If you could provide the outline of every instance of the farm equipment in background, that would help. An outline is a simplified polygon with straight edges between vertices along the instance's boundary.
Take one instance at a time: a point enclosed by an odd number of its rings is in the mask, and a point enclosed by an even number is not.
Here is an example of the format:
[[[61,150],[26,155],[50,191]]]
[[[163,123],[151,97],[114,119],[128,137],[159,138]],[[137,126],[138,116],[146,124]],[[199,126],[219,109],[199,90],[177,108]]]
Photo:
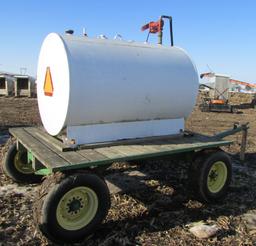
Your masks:
[[[237,108],[233,105],[231,105],[228,103],[228,99],[227,99],[221,95],[224,93],[219,93],[221,94],[217,97],[213,99],[209,97],[207,97],[203,98],[203,101],[199,106],[202,112],[224,112],[233,113],[237,112]],[[215,89],[211,87],[203,84],[201,85],[210,89],[210,90],[214,90]]]
[[[202,112],[223,112],[236,113],[239,109],[254,108],[255,108],[256,104],[256,97],[254,97],[250,103],[242,103],[238,105],[231,105],[228,100],[229,83],[230,84],[231,83],[244,86],[251,89],[256,87],[256,85],[254,84],[232,79],[231,80],[229,76],[216,74],[209,72],[211,73],[204,73],[200,75],[200,78],[205,78],[203,77],[211,78],[215,77],[215,88],[212,87],[201,83],[201,87],[205,87],[213,91],[213,97],[210,96],[208,97],[203,98],[203,101],[199,106]]]
[[[228,99],[223,96],[223,94],[227,92],[227,90],[226,88],[223,92],[219,92],[215,87],[215,89],[209,86],[202,84],[200,85],[211,90],[214,90],[219,94],[213,98],[207,97],[203,98],[203,102],[199,105],[200,110],[203,112],[226,112],[233,113],[237,112],[237,107],[228,103]]]

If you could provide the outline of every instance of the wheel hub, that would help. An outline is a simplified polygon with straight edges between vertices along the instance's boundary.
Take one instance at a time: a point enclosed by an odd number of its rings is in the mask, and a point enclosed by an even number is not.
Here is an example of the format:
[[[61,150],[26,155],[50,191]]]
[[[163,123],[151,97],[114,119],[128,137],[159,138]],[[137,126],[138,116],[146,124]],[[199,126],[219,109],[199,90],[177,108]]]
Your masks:
[[[34,173],[34,171],[32,167],[32,163],[30,163],[27,161],[27,157],[26,152],[20,152],[18,151],[15,156],[14,159],[14,165],[17,170],[21,173],[26,174],[30,174]]]
[[[77,213],[82,207],[83,209],[83,203],[84,203],[82,198],[80,197],[73,197],[73,199],[68,201],[70,202],[67,205],[68,212],[70,213],[74,212],[72,213]]]
[[[65,194],[61,198],[57,207],[56,215],[58,223],[66,230],[76,230],[80,229],[90,223],[94,217],[97,211],[98,207],[98,198],[95,192],[91,188],[80,186],[82,187],[77,187],[72,189]]]
[[[210,192],[215,193],[219,192],[224,186],[226,182],[227,178],[227,168],[224,162],[220,161],[214,163],[209,171],[208,177],[207,180],[207,186]]]
[[[212,181],[216,181],[218,177],[218,173],[214,170],[212,170],[209,176],[210,180]]]

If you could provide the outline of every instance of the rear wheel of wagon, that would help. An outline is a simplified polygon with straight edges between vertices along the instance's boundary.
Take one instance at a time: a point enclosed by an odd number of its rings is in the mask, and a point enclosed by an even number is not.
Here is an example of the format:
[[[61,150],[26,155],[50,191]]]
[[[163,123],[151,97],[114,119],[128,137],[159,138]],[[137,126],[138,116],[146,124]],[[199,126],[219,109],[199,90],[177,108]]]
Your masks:
[[[63,178],[57,182],[50,182],[48,186],[48,180],[45,180],[41,186],[49,190],[41,190],[40,193],[45,195],[43,198],[39,193],[39,201],[36,202],[35,212],[34,216],[37,224],[42,233],[51,240],[58,243],[73,243],[81,241],[96,230],[96,229],[106,217],[110,206],[110,197],[108,188],[105,182],[101,178],[96,175],[87,173],[81,173],[79,174],[74,174]]]
[[[226,194],[232,178],[232,167],[230,158],[225,152],[221,151],[217,151],[210,154],[205,154],[202,156],[197,158],[193,164],[191,170],[190,175],[192,183],[193,188],[195,193],[199,199],[205,202],[215,202],[223,198]]]
[[[23,151],[17,150],[17,147],[15,143],[12,143],[8,148],[7,152],[5,154],[3,162],[3,170],[5,174],[13,180],[17,182],[26,183],[36,183],[40,182],[42,177],[34,174],[34,170],[32,167],[32,163],[29,163],[27,159],[27,151]]]

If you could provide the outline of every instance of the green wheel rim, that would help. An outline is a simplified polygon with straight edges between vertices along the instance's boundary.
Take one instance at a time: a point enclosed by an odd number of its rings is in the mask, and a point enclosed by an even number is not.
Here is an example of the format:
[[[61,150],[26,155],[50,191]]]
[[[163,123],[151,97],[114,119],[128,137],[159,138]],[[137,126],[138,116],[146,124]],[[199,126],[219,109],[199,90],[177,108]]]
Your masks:
[[[33,166],[32,168],[32,163],[28,163],[27,159],[26,152],[19,152],[19,151],[15,154],[14,161],[14,165],[17,171],[24,174],[30,174],[34,173]]]
[[[216,161],[212,166],[209,172],[207,179],[207,186],[210,192],[212,193],[216,193],[220,191],[224,186],[226,182],[227,178],[227,172],[228,174],[227,167],[224,162],[220,161]]]
[[[81,186],[72,189],[63,195],[58,204],[56,212],[57,221],[61,227],[67,230],[73,231],[74,230],[78,230],[84,227],[90,223],[96,215],[98,208],[98,198],[96,193],[91,189],[87,187]]]

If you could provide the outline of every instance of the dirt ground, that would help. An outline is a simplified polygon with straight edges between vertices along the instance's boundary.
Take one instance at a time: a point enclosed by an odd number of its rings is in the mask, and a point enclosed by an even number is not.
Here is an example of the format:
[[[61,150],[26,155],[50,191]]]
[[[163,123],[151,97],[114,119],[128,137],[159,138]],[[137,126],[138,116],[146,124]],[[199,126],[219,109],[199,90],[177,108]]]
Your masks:
[[[227,197],[217,204],[204,204],[196,200],[191,193],[188,184],[188,169],[189,163],[182,161],[175,161],[168,159],[151,161],[146,164],[130,163],[116,163],[106,171],[106,175],[126,175],[136,170],[145,175],[143,186],[139,189],[129,189],[124,193],[115,194],[111,196],[112,205],[107,218],[97,231],[86,240],[82,245],[256,245],[256,125],[255,121],[256,115],[256,109],[246,109],[237,114],[221,113],[201,113],[196,106],[194,110],[186,122],[186,129],[205,134],[214,134],[232,127],[234,122],[250,122],[248,145],[245,162],[241,163],[238,158],[239,144],[241,137],[240,133],[229,138],[236,142],[233,147],[224,149],[231,154],[233,165],[233,180]],[[38,233],[33,224],[32,204],[37,185],[17,185],[0,173],[0,245],[53,245]],[[30,125],[41,124],[38,113],[36,99],[26,99],[0,98],[0,119],[1,149],[3,149],[3,143],[7,138],[7,127],[21,125]],[[215,236],[207,239],[198,239],[188,230],[192,225],[201,221],[211,225],[217,225],[219,230]],[[3,160],[1,151],[0,160]]]

